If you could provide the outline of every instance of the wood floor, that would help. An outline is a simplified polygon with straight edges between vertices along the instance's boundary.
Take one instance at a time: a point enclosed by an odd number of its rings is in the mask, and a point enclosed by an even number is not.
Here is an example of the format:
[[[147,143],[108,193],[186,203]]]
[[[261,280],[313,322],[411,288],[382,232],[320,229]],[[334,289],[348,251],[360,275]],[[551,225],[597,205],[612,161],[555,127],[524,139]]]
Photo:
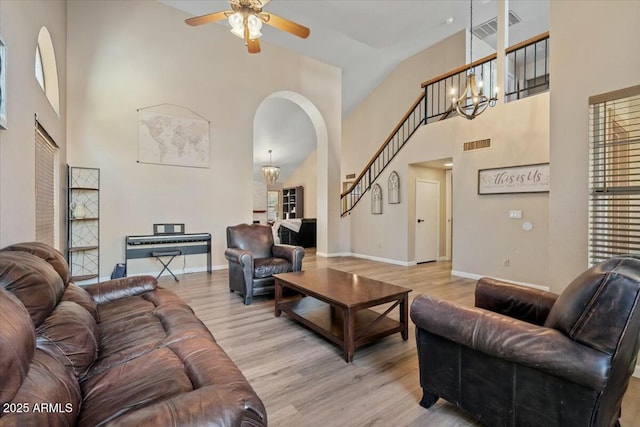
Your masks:
[[[346,364],[339,348],[286,317],[275,318],[273,311],[273,297],[256,297],[250,306],[243,305],[241,297],[229,292],[227,270],[219,270],[210,275],[205,273],[179,275],[180,283],[175,283],[172,278],[160,278],[161,285],[176,292],[191,305],[198,316],[210,329],[218,342],[243,372],[266,406],[270,426],[281,427],[378,426],[382,427],[413,426],[478,426],[476,422],[454,406],[440,399],[429,411],[419,406],[420,391],[414,327],[411,322],[409,340],[405,341],[397,334],[356,350],[352,364]],[[329,259],[315,256],[314,251],[308,251],[303,263],[303,268],[326,266],[411,288],[410,301],[419,294],[426,293],[465,305],[473,305],[474,281],[450,276],[450,263],[442,262],[404,267],[349,257]],[[624,398],[621,423],[623,427],[640,427],[640,379],[633,378]]]

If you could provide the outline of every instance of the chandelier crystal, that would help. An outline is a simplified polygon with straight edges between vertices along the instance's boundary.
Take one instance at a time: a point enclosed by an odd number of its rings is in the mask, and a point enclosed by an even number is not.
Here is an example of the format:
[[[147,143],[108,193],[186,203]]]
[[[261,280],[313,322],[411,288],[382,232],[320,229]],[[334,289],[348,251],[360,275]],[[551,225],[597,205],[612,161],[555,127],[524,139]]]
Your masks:
[[[270,159],[269,164],[262,166],[262,170],[264,178],[268,186],[269,185],[275,185],[280,173],[280,167],[272,165],[272,150],[268,150]]]

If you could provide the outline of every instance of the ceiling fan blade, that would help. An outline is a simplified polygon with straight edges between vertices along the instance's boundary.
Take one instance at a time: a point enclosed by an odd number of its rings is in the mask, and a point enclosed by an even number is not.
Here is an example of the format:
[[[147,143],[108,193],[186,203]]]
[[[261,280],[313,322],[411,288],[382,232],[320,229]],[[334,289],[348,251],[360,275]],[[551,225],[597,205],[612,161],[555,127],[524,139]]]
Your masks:
[[[258,53],[261,51],[259,39],[249,39],[247,43],[248,52],[253,54],[254,53]]]
[[[191,26],[197,26],[208,23],[216,22],[227,18],[229,15],[235,13],[232,11],[222,11],[200,16],[189,18],[184,21]]]
[[[259,53],[261,49],[260,48],[260,44],[258,39],[250,39],[248,26],[245,22],[244,31],[244,35],[245,43],[247,47],[249,53]]]
[[[302,38],[306,38],[309,36],[310,32],[309,28],[306,27],[289,20],[270,13],[263,12],[260,16],[266,24],[270,25],[281,30],[285,31]]]

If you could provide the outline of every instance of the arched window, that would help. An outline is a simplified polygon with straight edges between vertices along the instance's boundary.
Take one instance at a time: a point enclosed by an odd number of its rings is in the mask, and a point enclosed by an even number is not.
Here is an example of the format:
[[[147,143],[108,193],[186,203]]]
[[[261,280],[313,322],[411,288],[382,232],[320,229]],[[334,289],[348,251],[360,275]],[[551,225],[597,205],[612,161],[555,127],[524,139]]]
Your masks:
[[[44,73],[42,63],[42,59],[40,51],[38,44],[36,47],[35,62],[35,77],[43,91],[45,91],[45,86]]]
[[[59,87],[56,58],[51,37],[49,32],[46,27],[42,27],[39,32],[35,55],[35,77],[57,115],[60,116],[59,107]]]

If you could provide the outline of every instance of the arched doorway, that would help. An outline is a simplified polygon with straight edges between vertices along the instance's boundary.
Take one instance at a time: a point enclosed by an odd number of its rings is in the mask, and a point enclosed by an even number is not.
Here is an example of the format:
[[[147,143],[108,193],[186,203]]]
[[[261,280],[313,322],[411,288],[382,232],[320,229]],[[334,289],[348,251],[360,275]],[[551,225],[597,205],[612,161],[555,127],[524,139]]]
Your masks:
[[[267,96],[261,103],[256,111],[254,119],[254,141],[261,136],[261,114],[265,114],[264,106],[269,106],[271,101],[287,101],[293,104],[304,113],[304,117],[299,118],[299,120],[309,122],[315,134],[315,145],[317,152],[317,170],[315,194],[315,201],[317,225],[317,236],[316,247],[319,254],[328,254],[328,223],[329,215],[328,200],[330,196],[328,189],[328,157],[329,143],[327,125],[322,115],[316,106],[306,97],[296,92],[290,91],[280,91]],[[278,142],[274,140],[269,142],[272,147],[273,153],[276,154]],[[266,153],[264,143],[260,142],[262,149],[259,153],[260,157]],[[282,102],[273,102],[272,105],[282,105]],[[259,165],[263,160],[257,162],[254,156],[254,163]],[[277,164],[275,155],[273,163]],[[295,120],[294,116],[291,120]]]

